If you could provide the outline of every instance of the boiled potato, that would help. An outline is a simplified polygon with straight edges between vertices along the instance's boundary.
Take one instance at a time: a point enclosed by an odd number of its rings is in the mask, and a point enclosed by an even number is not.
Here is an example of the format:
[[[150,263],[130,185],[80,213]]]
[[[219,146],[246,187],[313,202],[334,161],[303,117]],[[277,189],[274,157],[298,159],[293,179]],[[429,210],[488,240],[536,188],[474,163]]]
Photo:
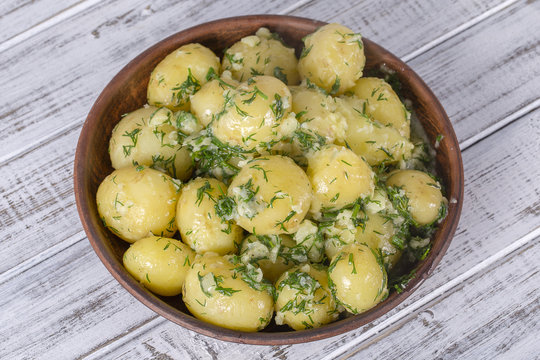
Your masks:
[[[177,240],[169,238],[151,236],[138,240],[132,244],[124,254],[123,259],[123,264],[130,274],[147,288],[158,295],[169,296],[174,296],[180,294],[187,270],[191,267],[195,254],[189,247]]]
[[[367,101],[366,110],[365,112],[376,120],[385,125],[390,125],[397,130],[404,137],[408,139],[410,136],[410,115],[401,101],[390,85],[382,79],[373,77],[367,77],[358,79],[352,91],[358,97]]]
[[[175,116],[172,111],[164,107],[159,108],[151,106],[147,106],[134,111],[126,115],[113,129],[109,144],[109,152],[113,168],[118,169],[125,167],[131,167],[135,164],[148,166],[156,169],[165,171],[174,178],[185,180],[190,177],[193,169],[189,151],[186,147],[182,146],[182,139],[178,136],[177,118],[183,119],[181,116]],[[198,130],[196,119],[185,114],[177,114],[189,119],[184,123],[195,122],[193,131]]]
[[[312,89],[304,87],[295,87],[291,89],[293,98],[292,109],[301,125],[301,129],[308,129],[324,137],[327,143],[335,143],[344,144],[344,140],[347,132],[347,122],[344,116],[338,111],[338,107],[336,101],[333,97],[327,95],[316,89]]]
[[[182,46],[168,55],[155,67],[150,76],[147,93],[148,104],[156,106],[165,106],[172,110],[189,110],[190,106],[189,97],[197,92],[207,81],[207,75],[211,69],[219,74],[220,66],[219,58],[209,49],[199,44],[188,44]]]
[[[253,160],[247,163],[233,179],[228,190],[228,195],[234,199],[237,205],[237,212],[236,223],[247,231],[261,235],[292,233],[297,231],[301,222],[307,213],[311,203],[312,197],[311,184],[304,171],[289,158],[281,156],[265,156]]]
[[[202,253],[210,251],[223,255],[229,253],[235,252],[237,246],[241,241],[243,232],[241,228],[229,220],[223,219],[216,213],[215,206],[220,196],[227,193],[227,186],[218,180],[210,178],[196,178],[183,187],[178,201],[176,210],[177,214],[176,221],[179,230],[183,241],[198,253]]]
[[[231,71],[233,78],[239,81],[245,81],[254,76],[261,75],[266,75],[275,76],[288,85],[296,85],[299,81],[299,77],[297,69],[297,60],[293,48],[286,47],[280,41],[273,38],[269,30],[265,28],[260,28],[255,35],[248,36],[241,39],[226,50],[223,58],[222,65],[223,69]]]
[[[254,263],[262,270],[264,277],[274,283],[281,274],[292,267],[302,262],[305,262],[307,258],[306,254],[303,252],[298,253],[295,248],[296,243],[292,240],[290,236],[284,234],[278,235],[258,235],[252,234],[245,238],[241,246],[240,255],[242,262],[246,263]]]
[[[382,262],[366,244],[351,244],[342,249],[332,260],[328,270],[329,285],[335,298],[351,313],[356,314],[367,311],[376,305],[388,295],[386,271]]]
[[[313,198],[312,207],[310,211],[316,218],[323,209],[340,209],[347,205],[351,204],[359,198],[364,198],[373,194],[374,188],[374,175],[369,165],[355,154],[354,152],[344,147],[336,145],[327,145],[315,152],[308,159],[308,167],[306,171],[313,189]]]
[[[223,110],[228,93],[231,89],[235,89],[240,83],[233,79],[232,80],[230,71],[224,71],[220,78],[211,80],[202,86],[198,92],[191,96],[190,101],[191,107],[191,111],[204,126],[205,127]]]
[[[212,133],[221,141],[233,146],[238,146],[246,150],[256,150],[260,152],[266,151],[283,138],[288,136],[297,128],[297,122],[294,115],[291,111],[291,93],[285,84],[276,78],[268,76],[257,76],[239,85],[237,89],[231,90],[228,94],[229,98],[225,100],[224,113],[211,124]]]
[[[347,130],[344,142],[358,155],[362,157],[371,165],[378,165],[382,163],[395,163],[402,160],[410,159],[414,146],[408,139],[400,134],[398,130],[380,123],[366,114],[366,101],[351,97],[336,98],[339,111],[345,118],[347,123]]]
[[[388,186],[402,189],[403,194],[408,200],[408,210],[413,220],[420,226],[431,224],[439,218],[439,214],[441,207],[445,205],[445,200],[441,192],[441,187],[439,183],[426,173],[416,170],[399,170],[390,174],[386,182],[387,187]]]
[[[360,78],[365,64],[364,50],[361,35],[344,26],[334,23],[323,26],[313,33],[304,38],[304,48],[298,64],[298,70],[302,79],[307,79],[318,86],[322,88],[332,95],[341,94],[354,87],[356,80]]]
[[[401,257],[402,251],[397,248],[392,242],[392,238],[396,232],[394,224],[391,220],[378,213],[369,213],[368,218],[364,228],[358,228],[356,232],[355,241],[357,243],[365,243],[372,249],[376,251],[380,249],[383,257],[383,261],[390,271],[394,267]]]
[[[277,296],[275,305],[276,315],[275,319],[277,325],[286,324],[296,330],[312,328],[317,328],[336,320],[339,314],[336,304],[331,295],[328,285],[326,267],[316,264],[305,264],[286,271],[276,282]]]
[[[207,253],[195,259],[191,269],[187,271],[182,293],[184,302],[190,312],[196,317],[202,320],[216,325],[235,330],[250,332],[261,330],[268,325],[272,317],[274,304],[272,295],[273,291],[272,285],[264,281],[262,271],[252,265],[233,264],[226,258],[213,253]]]
[[[114,171],[101,182],[96,196],[98,211],[105,226],[125,241],[132,243],[138,240],[152,235],[170,237],[176,232],[177,228],[175,218],[179,186],[173,178],[156,170],[141,166],[118,169]]]

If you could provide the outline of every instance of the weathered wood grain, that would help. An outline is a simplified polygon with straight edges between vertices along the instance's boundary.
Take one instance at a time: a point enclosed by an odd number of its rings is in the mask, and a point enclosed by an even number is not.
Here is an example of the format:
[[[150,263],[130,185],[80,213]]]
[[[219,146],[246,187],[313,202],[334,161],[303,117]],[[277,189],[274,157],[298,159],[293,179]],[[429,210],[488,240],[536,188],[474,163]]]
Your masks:
[[[436,95],[442,95],[442,103],[452,121],[459,140],[464,141],[508,116],[523,107],[540,99],[540,36],[540,1],[520,1],[470,29],[422,55],[414,59],[408,63],[430,86]]]
[[[63,129],[72,129],[82,122],[93,102],[108,80],[133,57],[150,45],[171,34],[195,24],[221,17],[251,13],[277,12],[290,9],[280,2],[266,2],[259,4],[248,2],[231,2],[230,6],[223,3],[218,7],[202,6],[196,1],[173,3],[165,1],[154,2],[149,9],[146,2],[140,1],[127,3],[123,0],[116,2],[105,1],[84,13],[62,22],[62,32],[52,28],[5,52],[0,54],[0,62],[6,63],[11,71],[0,74],[0,91],[5,97],[0,107],[0,132],[4,135],[0,140],[0,162],[10,159],[26,149],[35,147],[47,135]],[[421,27],[410,27],[410,18],[397,16],[393,12],[380,10],[378,1],[370,0],[331,20],[344,21],[348,19],[363,18],[363,22],[355,25],[373,35],[373,40],[385,39],[384,45],[392,51],[399,47],[405,53],[414,51],[418,46],[436,38],[441,32],[424,32]],[[475,2],[443,3],[435,1],[395,1],[386,3],[390,9],[397,5],[414,9],[425,14],[425,23],[442,24],[439,12],[448,12],[456,16],[444,17],[445,25],[440,27],[458,27],[491,6],[492,0],[482,6],[480,1]],[[309,12],[310,2],[296,14],[326,20],[314,12]],[[503,44],[491,43],[493,47],[500,46],[511,48],[526,40],[517,37],[518,42],[513,41]],[[33,68],[49,75],[45,78],[35,78]],[[488,117],[486,121],[496,121],[497,117]],[[351,7],[351,3],[343,5],[345,10]],[[370,22],[375,17],[378,22]],[[424,42],[419,43],[419,36]],[[397,35],[404,32],[405,36]]]
[[[38,1],[30,0],[11,0],[0,2],[0,29],[3,29],[0,33],[0,43],[24,31],[26,31],[36,25],[53,17],[67,8],[81,2],[80,0],[42,0]]]
[[[537,265],[537,260],[540,255],[540,237],[528,246],[495,264],[487,271],[464,283],[441,301],[437,301],[411,316],[389,334],[384,334],[348,354],[345,358],[360,359],[382,358],[387,359],[493,359],[496,352],[496,357],[510,359],[532,359],[540,355],[540,346],[538,340],[540,333],[540,271]],[[437,348],[429,345],[433,343],[438,343]]]
[[[0,285],[3,314],[18,314],[7,321],[0,321],[0,338],[15,333],[24,327],[30,337],[11,336],[2,344],[11,354],[21,354],[26,351],[30,357],[37,354],[55,358],[67,357],[65,350],[75,351],[71,344],[71,338],[86,337],[84,343],[79,344],[75,353],[70,353],[68,357],[76,357],[100,349],[107,343],[156,318],[154,314],[137,302],[106,273],[85,239],[47,259]],[[539,109],[467,150],[464,154],[466,178],[466,198],[459,229],[447,254],[431,278],[409,300],[395,311],[403,310],[407,305],[419,299],[487,257],[508,245],[514,240],[539,226],[538,215],[540,211],[539,189],[527,185],[540,176],[540,164],[534,160],[540,145],[521,136],[523,133],[540,136]],[[210,354],[214,352],[232,357],[259,353],[267,356],[302,357],[314,353],[324,355],[361,334],[362,329],[334,338],[310,344],[270,348],[237,345],[221,342],[197,335],[166,321],[158,320],[155,328],[152,323],[143,333],[144,341],[157,352],[168,352],[172,357],[181,356],[183,351],[204,354],[202,349]],[[56,143],[60,138],[21,158],[21,163],[30,164],[42,154],[59,147]],[[134,347],[139,340],[128,337],[129,343],[124,345],[122,340],[104,349],[105,353],[118,347],[121,352]],[[73,204],[61,214],[72,219],[77,219]],[[33,320],[46,312],[46,328],[43,332],[42,322]],[[48,288],[59,281],[61,273],[62,288],[53,291]],[[68,155],[63,163],[64,171],[72,171]],[[58,200],[54,196],[47,200],[52,210]],[[62,295],[62,303],[57,304],[52,296]],[[53,173],[38,182],[55,183],[54,179],[45,179]],[[27,241],[21,249],[32,247],[33,243]],[[70,328],[77,322],[76,336]],[[47,226],[51,229],[58,229],[52,221]],[[504,193],[494,192],[497,187],[504,188]],[[67,155],[73,152],[71,148],[63,148]],[[15,252],[4,258],[21,256]],[[175,343],[178,349],[168,349]],[[99,299],[99,306],[91,306]],[[103,321],[111,317],[114,321]],[[102,286],[98,291],[95,284]],[[65,344],[57,347],[51,344]],[[28,174],[36,171],[28,169]],[[115,316],[121,312],[122,318]],[[74,134],[65,134],[68,138]]]

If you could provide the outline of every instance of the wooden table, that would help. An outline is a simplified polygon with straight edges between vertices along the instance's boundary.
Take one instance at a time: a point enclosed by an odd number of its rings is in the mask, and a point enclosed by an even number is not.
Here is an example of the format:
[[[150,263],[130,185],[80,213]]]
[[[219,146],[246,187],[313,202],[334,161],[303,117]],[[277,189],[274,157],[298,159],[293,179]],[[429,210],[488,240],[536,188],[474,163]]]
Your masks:
[[[260,358],[301,359],[344,357],[390,359],[494,359],[540,359],[540,181],[540,1],[463,0],[459,1],[414,0],[250,1],[47,0],[26,1],[8,0],[0,3],[0,260],[0,359],[38,358],[49,359],[77,358],[226,359]],[[447,253],[433,275],[406,302],[373,323],[340,336],[308,344],[269,347],[241,345],[223,342],[188,331],[156,315],[136,300],[113,279],[92,250],[78,219],[73,192],[73,159],[78,136],[89,108],[108,81],[131,59],[155,42],[188,27],[217,18],[254,13],[289,14],[345,24],[403,58],[429,85],[441,101],[453,123],[463,152],[466,183],[464,208],[458,230]]]

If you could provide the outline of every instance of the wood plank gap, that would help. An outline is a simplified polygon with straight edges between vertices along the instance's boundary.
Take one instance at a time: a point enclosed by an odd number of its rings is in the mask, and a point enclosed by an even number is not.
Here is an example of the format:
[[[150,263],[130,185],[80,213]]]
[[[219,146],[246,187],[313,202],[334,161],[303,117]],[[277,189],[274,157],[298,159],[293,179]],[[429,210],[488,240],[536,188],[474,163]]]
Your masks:
[[[461,151],[463,151],[475,144],[486,138],[516,120],[535,110],[540,107],[540,97],[538,99],[521,108],[517,111],[513,113],[494,124],[486,128],[475,135],[469,138],[464,140],[460,143],[460,147]]]
[[[76,358],[76,360],[87,359],[102,359],[108,353],[113,350],[117,347],[134,338],[160,325],[168,320],[158,315],[152,317],[143,323],[143,324],[129,330],[127,335],[123,335],[121,334],[114,338],[110,340],[91,350],[91,351]],[[111,349],[109,349],[112,344],[119,344]]]
[[[13,152],[0,156],[0,167],[7,163],[34,150],[47,143],[54,140],[54,139],[63,135],[82,126],[85,122],[78,121],[74,121],[50,133],[45,135],[37,140],[26,145],[18,149]]]
[[[282,15],[286,15],[309,3],[313,1],[311,0],[300,0],[294,4],[278,12],[277,13],[277,14]]]
[[[523,247],[536,238],[540,237],[540,226],[499,251],[493,255],[487,258],[460,275],[438,288],[434,291],[421,299],[413,303],[377,325],[367,330],[359,336],[322,358],[324,360],[334,359],[345,354],[348,350],[352,349],[362,342],[367,340],[377,335],[387,328],[398,322],[407,316],[425,306],[429,303],[444,295],[454,288],[478,273],[482,271],[513,252]]]
[[[69,7],[49,18],[14,36],[0,43],[0,53],[19,44],[37,34],[69,18],[74,16],[83,11],[101,2],[103,0],[82,0],[82,1],[73,6]]]
[[[452,30],[447,32],[443,35],[433,40],[422,46],[416,50],[402,57],[402,61],[408,62],[435,47],[455,36],[463,32],[486,19],[494,15],[513,4],[517,3],[520,0],[508,0],[488,10],[474,18],[466,22]]]
[[[0,274],[0,284],[1,284],[17,276],[40,263],[59,253],[81,241],[87,237],[83,229],[64,240],[39,253],[34,256],[7,270]]]

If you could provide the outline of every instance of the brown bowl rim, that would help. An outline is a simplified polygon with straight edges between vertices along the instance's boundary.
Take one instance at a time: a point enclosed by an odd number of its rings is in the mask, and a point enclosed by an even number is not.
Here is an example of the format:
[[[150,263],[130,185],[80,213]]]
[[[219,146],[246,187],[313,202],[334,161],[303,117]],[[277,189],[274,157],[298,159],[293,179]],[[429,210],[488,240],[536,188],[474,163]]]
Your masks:
[[[139,301],[158,314],[175,323],[198,333],[221,340],[244,344],[265,345],[280,345],[300,343],[319,340],[339,335],[358,328],[380,317],[396,307],[414,292],[434,270],[441,260],[449,246],[457,226],[462,207],[464,182],[463,167],[459,145],[451,123],[442,106],[433,93],[420,77],[408,66],[388,51],[364,37],[364,43],[383,52],[389,59],[401,63],[403,72],[411,76],[419,90],[432,101],[436,111],[439,115],[445,130],[445,140],[454,151],[449,153],[458,167],[452,170],[454,185],[451,193],[447,193],[447,198],[455,201],[449,205],[447,217],[435,236],[446,240],[436,243],[441,246],[433,247],[426,259],[417,266],[417,275],[400,294],[393,292],[386,300],[369,311],[314,329],[299,331],[271,332],[259,332],[251,333],[232,330],[204,322],[171,306],[144,288],[123,268],[110,249],[100,238],[96,230],[92,226],[89,201],[96,201],[83,196],[86,183],[84,163],[82,160],[89,154],[89,124],[95,119],[99,108],[115,91],[119,84],[129,76],[130,68],[159,49],[172,42],[181,44],[184,37],[196,37],[205,32],[205,27],[245,21],[256,23],[271,28],[291,22],[296,26],[311,27],[318,27],[327,23],[306,18],[282,15],[249,15],[225,18],[197,25],[174,34],[150,47],[127,64],[107,85],[97,99],[89,113],[80,134],[76,150],[74,165],[74,189],[78,212],[84,229],[94,250],[107,269],[120,284]]]

